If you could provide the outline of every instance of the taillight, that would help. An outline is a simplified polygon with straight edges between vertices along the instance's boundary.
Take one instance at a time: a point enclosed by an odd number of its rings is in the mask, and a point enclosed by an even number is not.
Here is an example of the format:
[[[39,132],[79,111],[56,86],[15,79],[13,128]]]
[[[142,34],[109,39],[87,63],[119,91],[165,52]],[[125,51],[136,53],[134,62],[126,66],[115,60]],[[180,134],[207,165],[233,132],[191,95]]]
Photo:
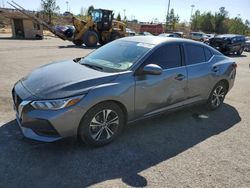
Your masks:
[[[232,66],[235,70],[237,68],[237,64],[235,63],[233,63]]]

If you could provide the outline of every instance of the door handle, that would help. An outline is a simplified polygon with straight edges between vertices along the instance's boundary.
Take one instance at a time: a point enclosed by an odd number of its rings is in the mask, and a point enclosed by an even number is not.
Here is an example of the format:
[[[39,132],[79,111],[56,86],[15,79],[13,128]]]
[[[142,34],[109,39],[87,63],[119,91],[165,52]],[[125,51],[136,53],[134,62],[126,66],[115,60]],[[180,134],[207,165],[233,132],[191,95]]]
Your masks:
[[[184,79],[186,77],[182,74],[178,74],[175,78],[175,79],[180,81]]]

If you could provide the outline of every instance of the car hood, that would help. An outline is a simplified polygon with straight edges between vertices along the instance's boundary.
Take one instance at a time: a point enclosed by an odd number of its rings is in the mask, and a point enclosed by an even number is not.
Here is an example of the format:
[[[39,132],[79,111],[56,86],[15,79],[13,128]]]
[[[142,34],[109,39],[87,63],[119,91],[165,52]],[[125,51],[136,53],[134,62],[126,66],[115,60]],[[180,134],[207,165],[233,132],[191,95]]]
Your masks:
[[[22,85],[28,90],[31,94],[40,99],[57,99],[62,98],[79,95],[86,93],[91,89],[96,86],[102,84],[107,83],[115,79],[119,74],[117,73],[107,73],[92,69],[78,63],[76,63],[72,60],[69,61],[57,62],[45,65],[33,71],[27,76],[21,80]]]

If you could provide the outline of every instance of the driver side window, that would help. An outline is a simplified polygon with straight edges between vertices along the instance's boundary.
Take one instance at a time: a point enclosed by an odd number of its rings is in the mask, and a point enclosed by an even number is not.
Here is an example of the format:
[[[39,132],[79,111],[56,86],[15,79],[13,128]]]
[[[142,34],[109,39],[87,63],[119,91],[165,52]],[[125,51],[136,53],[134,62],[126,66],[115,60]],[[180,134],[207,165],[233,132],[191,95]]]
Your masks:
[[[168,69],[182,66],[181,61],[182,61],[181,56],[181,52],[180,47],[177,43],[176,45],[166,45],[159,48],[154,51],[146,61],[146,64],[154,64],[158,65],[162,68],[164,69]]]

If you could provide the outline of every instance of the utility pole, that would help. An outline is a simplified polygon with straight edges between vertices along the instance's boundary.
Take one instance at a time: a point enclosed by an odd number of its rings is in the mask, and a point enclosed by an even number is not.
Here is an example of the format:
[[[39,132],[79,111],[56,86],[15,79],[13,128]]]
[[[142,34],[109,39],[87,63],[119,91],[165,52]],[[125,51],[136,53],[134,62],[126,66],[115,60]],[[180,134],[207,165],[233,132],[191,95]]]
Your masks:
[[[191,5],[191,9],[190,22],[191,23],[192,16],[194,7],[195,7],[195,5]]]
[[[126,14],[126,9],[123,9],[124,15],[124,21],[125,19],[126,15],[125,12]]]
[[[193,10],[195,6],[195,5],[192,4],[191,6],[191,10],[190,21],[190,33],[191,31],[191,24],[192,20]]]
[[[67,9],[67,13],[69,10],[69,3],[70,2],[66,1]]]
[[[169,23],[169,14],[170,4],[170,0],[168,2],[167,16],[166,21],[166,29],[168,27]]]

